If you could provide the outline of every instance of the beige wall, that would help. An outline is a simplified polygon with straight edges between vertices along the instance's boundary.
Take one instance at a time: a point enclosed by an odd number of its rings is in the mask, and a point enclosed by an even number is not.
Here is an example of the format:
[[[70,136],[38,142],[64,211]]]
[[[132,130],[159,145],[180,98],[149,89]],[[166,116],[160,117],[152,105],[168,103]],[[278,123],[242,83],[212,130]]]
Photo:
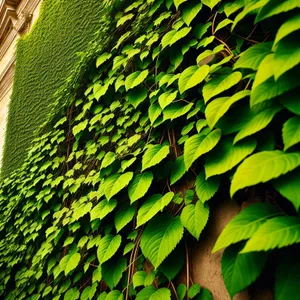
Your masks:
[[[32,14],[32,18],[30,24],[26,28],[25,32],[31,29],[38,17],[41,4],[42,0],[22,0],[16,10],[16,18],[13,19],[14,27],[2,44],[0,46],[0,167],[2,162],[2,158],[5,136],[6,124],[10,99],[12,93],[13,77],[11,72],[8,71],[10,66],[14,67],[15,59],[15,53],[17,41],[20,36],[20,28],[23,28],[26,24],[24,20],[24,16],[23,12]],[[1,19],[0,22],[1,25]]]

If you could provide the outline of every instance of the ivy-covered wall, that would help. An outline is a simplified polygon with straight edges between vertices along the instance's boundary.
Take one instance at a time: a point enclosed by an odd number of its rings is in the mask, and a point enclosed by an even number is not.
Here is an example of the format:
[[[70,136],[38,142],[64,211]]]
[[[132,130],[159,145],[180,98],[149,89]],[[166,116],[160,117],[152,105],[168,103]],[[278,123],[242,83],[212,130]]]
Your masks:
[[[100,21],[102,15],[107,13],[104,9],[112,1],[87,0],[83,1],[69,0],[43,0],[40,15],[32,31],[18,42],[15,77],[12,98],[10,103],[2,168],[2,174],[5,178],[12,171],[21,166],[27,154],[27,150],[33,137],[33,133],[44,121],[46,116],[49,112],[49,106],[53,101],[55,92],[66,80],[75,64],[79,59],[78,53],[86,50],[89,43],[95,39],[97,31],[104,25]]]

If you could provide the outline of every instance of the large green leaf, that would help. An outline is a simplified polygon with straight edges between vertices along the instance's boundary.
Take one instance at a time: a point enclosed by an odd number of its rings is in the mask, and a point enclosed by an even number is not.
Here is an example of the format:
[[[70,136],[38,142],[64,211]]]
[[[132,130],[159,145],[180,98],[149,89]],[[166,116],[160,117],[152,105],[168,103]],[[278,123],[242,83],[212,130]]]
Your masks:
[[[117,205],[117,201],[114,199],[112,199],[109,201],[105,199],[101,201],[90,211],[90,217],[91,221],[98,218],[101,220],[102,219],[107,215],[114,210]]]
[[[178,92],[177,90],[173,92],[170,91],[166,92],[159,96],[159,97],[158,101],[160,106],[162,110],[170,104],[176,99]]]
[[[76,252],[72,254],[69,254],[63,257],[59,263],[60,268],[62,271],[63,269],[66,276],[68,274],[77,267],[80,261],[81,257],[80,253]]]
[[[221,117],[226,114],[226,113],[233,104],[251,94],[249,90],[244,90],[239,92],[230,97],[226,97],[218,98],[210,102],[207,106],[205,110],[205,114],[207,122],[210,128],[212,129]]]
[[[252,135],[257,132],[263,129],[271,122],[273,118],[282,108],[280,106],[276,106],[264,110],[256,115],[243,125],[242,127],[234,139],[234,144],[246,137]]]
[[[267,221],[259,227],[259,228],[251,237],[248,241],[245,246],[240,253],[245,253],[255,251],[267,251],[271,249],[285,247],[296,243],[300,243],[300,217],[282,216],[278,216]]]
[[[106,283],[111,290],[118,284],[122,277],[123,272],[124,272],[127,267],[127,262],[125,258],[121,258],[117,260],[111,260],[103,264],[102,268],[103,278]]]
[[[300,275],[299,271],[300,267],[300,262],[298,253],[293,252],[289,253],[283,255],[279,262],[276,272],[275,291],[275,300],[282,300],[291,299],[295,298],[295,295],[300,295],[300,284],[299,286],[300,279]]]
[[[283,23],[277,32],[273,47],[281,40],[290,34],[295,31],[300,30],[300,15],[298,14],[297,13],[294,17],[290,17],[285,23]]]
[[[169,153],[170,149],[169,145],[165,145],[163,146],[159,144],[155,145],[149,145],[148,149],[145,152],[142,159],[142,171],[160,163],[162,160],[166,158]]]
[[[190,204],[184,207],[184,208],[181,213],[180,218],[183,225],[196,239],[199,239],[200,235],[206,224],[208,220],[209,214],[209,210],[208,206],[203,204],[199,199],[194,206],[194,204]]]
[[[153,175],[150,171],[143,173],[135,175],[128,188],[128,192],[129,198],[131,202],[132,203],[143,197],[147,192],[150,187],[153,180]]]
[[[206,83],[203,88],[203,95],[205,102],[207,102],[213,97],[232,87],[238,83],[242,78],[242,74],[239,72],[235,72],[229,75],[220,75]]]
[[[232,182],[230,190],[231,196],[234,196],[235,192],[243,188],[255,185],[259,183],[262,183],[278,177],[294,169],[300,165],[300,153],[285,153],[282,151],[276,150],[274,151],[264,151],[253,155],[247,158],[240,164],[235,173]]]
[[[259,43],[249,48],[240,55],[240,57],[234,66],[234,69],[240,68],[244,68],[248,69],[257,70],[261,62],[264,58],[267,55],[271,52],[272,44],[272,42],[262,42],[264,43]]]
[[[201,0],[202,3],[207,6],[211,9],[212,9],[220,2],[222,1],[220,0]]]
[[[155,104],[151,104],[148,110],[149,120],[150,118],[151,125],[153,125],[156,120],[160,115],[162,111],[161,107],[160,107],[159,103],[153,103]]]
[[[169,119],[173,120],[184,115],[189,112],[192,107],[195,104],[192,102],[186,105],[183,105],[182,102],[178,102],[176,103],[170,104],[169,106],[165,108],[163,112],[164,116],[164,121],[168,120]]]
[[[136,211],[136,207],[133,205],[129,206],[129,204],[128,203],[124,203],[121,207],[117,209],[114,220],[115,226],[118,233],[121,229],[122,229],[132,220],[134,216]]]
[[[211,132],[206,136],[203,134],[198,134],[194,135],[188,139],[185,143],[184,148],[184,161],[186,168],[186,170],[190,168],[195,160],[201,156],[202,155],[208,152],[214,148],[219,141],[221,137],[221,129],[217,129]]]
[[[181,74],[179,78],[178,84],[179,86],[179,90],[181,94],[185,91],[189,89],[194,87],[199,84],[205,79],[209,72],[209,67],[208,65],[204,65],[201,67],[195,66],[191,66],[185,69]]]
[[[97,252],[97,256],[98,260],[101,265],[112,257],[116,252],[119,248],[121,244],[121,239],[122,241],[121,235],[118,235],[114,236],[110,234],[109,234],[101,238],[100,242],[98,246]]]
[[[149,73],[148,69],[143,71],[137,71],[131,74],[126,78],[125,83],[125,87],[127,91],[141,84],[147,77]]]
[[[196,179],[195,186],[195,190],[198,197],[202,202],[203,203],[207,201],[212,198],[217,191],[220,185],[220,178],[221,177],[217,176],[207,179],[205,177],[204,171],[201,171],[197,177]]]
[[[255,22],[258,22],[275,15],[292,10],[292,9],[299,8],[300,4],[298,0],[290,0],[286,1],[278,0],[274,0],[272,1],[268,1],[268,3],[262,7],[257,16]]]
[[[254,81],[252,85],[252,90],[254,89],[262,83],[274,76],[273,68],[274,58],[274,53],[271,53],[264,57],[264,58],[260,64],[254,79]]]
[[[222,256],[221,267],[222,265],[222,273],[226,287],[232,299],[234,295],[243,290],[256,280],[260,274],[265,264],[268,254],[269,253],[252,253],[238,254],[241,249],[241,245],[237,244],[238,245],[231,245],[230,247],[226,248]],[[243,274],[243,276],[240,275]]]
[[[226,138],[219,143],[214,150],[207,154],[205,162],[205,169],[206,179],[212,176],[222,174],[230,170],[238,164],[255,150],[257,142],[253,139],[247,139],[238,143],[235,145],[233,145],[233,141],[231,137]]]
[[[128,185],[131,180],[133,176],[133,172],[126,172],[128,173],[120,174],[114,174],[108,177],[105,181],[105,185],[104,189],[105,195],[107,198],[109,200],[120,191],[126,187]]]
[[[278,43],[276,49],[275,53],[272,67],[274,74],[275,80],[277,80],[280,76],[300,63],[300,42],[299,40],[294,38],[295,37],[287,37]]]
[[[180,179],[186,172],[186,170],[184,162],[184,158],[183,156],[179,156],[172,165],[170,173],[170,184],[172,185]]]
[[[143,233],[141,239],[141,249],[144,256],[150,260],[154,267],[156,269],[173,250],[182,238],[184,230],[179,217],[175,218],[169,214],[161,214],[150,221]]]
[[[190,0],[188,4],[184,7],[184,9],[182,13],[182,18],[185,23],[186,23],[188,27],[190,24],[200,11],[202,7],[202,3],[197,0],[192,1]]]
[[[148,91],[145,87],[141,86],[139,86],[130,91],[128,93],[126,96],[126,100],[136,108],[137,108],[139,104],[143,102],[147,97],[148,93]]]
[[[161,41],[162,49],[163,49],[174,44],[178,41],[183,38],[191,31],[191,27],[185,27],[181,29],[177,31],[178,30],[174,29],[165,34]]]
[[[300,205],[300,186],[299,182],[300,174],[300,170],[296,169],[295,171],[290,172],[287,174],[278,178],[278,179],[274,180],[273,184],[275,188],[279,193],[290,201],[298,212]]]
[[[146,287],[139,292],[136,297],[136,300],[171,300],[171,293],[169,289],[167,288],[163,288],[157,289],[153,286],[150,286]]]
[[[298,94],[293,91],[292,91],[288,93],[287,94],[287,95],[281,99],[280,100],[281,104],[290,111],[294,113],[295,114],[300,115],[300,101],[296,101],[298,100]]]
[[[166,207],[172,200],[174,196],[174,192],[170,192],[162,196],[161,194],[155,194],[150,197],[143,203],[138,212],[137,219],[137,227],[138,227],[144,224],[154,217],[159,211],[163,211],[164,207]]]
[[[188,0],[173,0],[175,6],[178,11],[178,9],[179,5],[187,1]]]
[[[246,239],[250,238],[266,220],[279,214],[278,210],[272,205],[264,203],[258,203],[250,206],[241,211],[237,216],[232,219],[222,232],[213,248],[213,252],[215,252],[230,245]]]
[[[299,116],[295,116],[286,121],[283,126],[282,133],[283,140],[284,144],[284,149],[285,151],[296,144],[298,144],[300,141],[300,118]]]

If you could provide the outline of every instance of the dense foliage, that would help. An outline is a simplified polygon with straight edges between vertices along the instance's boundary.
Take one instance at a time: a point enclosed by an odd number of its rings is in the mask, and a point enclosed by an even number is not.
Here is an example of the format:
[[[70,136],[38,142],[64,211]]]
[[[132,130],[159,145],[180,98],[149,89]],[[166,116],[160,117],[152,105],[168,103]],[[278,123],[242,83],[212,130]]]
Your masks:
[[[66,79],[80,58],[80,52],[85,51],[90,41],[100,41],[97,32],[109,26],[110,11],[103,7],[115,1],[101,1],[95,0],[81,1],[43,0],[39,18],[30,33],[19,40],[16,53],[18,63],[16,66],[13,93],[9,109],[8,121],[1,174],[5,177],[21,166],[28,153],[27,149],[33,139],[35,129],[43,123],[49,111],[48,106],[55,101],[54,93]]]
[[[70,100],[66,115],[57,121],[51,130],[36,138],[27,158],[21,169],[3,182],[0,190],[1,228],[0,235],[1,297],[7,299],[164,299],[212,299],[211,292],[190,280],[189,247],[194,241],[199,239],[209,219],[210,205],[222,201],[245,202],[254,195],[261,201],[247,207],[230,222],[216,242],[213,252],[225,248],[222,260],[222,272],[227,289],[231,297],[259,280],[263,274],[268,274],[276,299],[296,299],[299,294],[299,265],[300,219],[298,213],[300,202],[299,169],[300,162],[299,103],[297,99],[300,83],[297,77],[300,62],[297,36],[299,32],[299,1],[247,0],[242,1],[194,0],[139,0],[129,4],[123,3],[117,16],[114,45],[99,55],[95,64],[98,70],[88,69],[89,81],[82,94],[78,88],[76,97],[66,88],[59,92]],[[135,29],[150,21],[149,26],[138,36]],[[184,281],[177,280],[181,270],[187,275]]]

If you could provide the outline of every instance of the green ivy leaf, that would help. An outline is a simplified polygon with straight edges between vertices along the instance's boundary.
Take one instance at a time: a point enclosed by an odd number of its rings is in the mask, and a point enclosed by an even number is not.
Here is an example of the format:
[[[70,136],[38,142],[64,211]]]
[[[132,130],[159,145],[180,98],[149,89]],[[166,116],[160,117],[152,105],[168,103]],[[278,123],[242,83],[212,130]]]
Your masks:
[[[185,157],[181,156],[176,159],[171,168],[170,175],[170,184],[172,185],[180,179],[186,172],[186,170],[184,162],[184,158]]]
[[[184,115],[189,112],[192,107],[195,104],[191,102],[192,103],[190,103],[186,105],[182,105],[182,103],[175,103],[171,104],[163,111],[164,117],[164,121],[168,120],[169,119],[173,120]]]
[[[148,69],[143,71],[137,71],[131,74],[127,77],[125,81],[125,85],[126,91],[127,91],[141,84],[147,77],[149,73]]]
[[[133,281],[132,279],[134,289],[135,289],[140,286],[144,286],[145,279],[147,275],[146,271],[139,271],[135,272],[133,276]]]
[[[201,0],[202,3],[207,6],[211,9],[212,9],[222,0]]]
[[[296,144],[298,144],[300,141],[300,118],[299,116],[295,116],[286,121],[283,126],[282,133],[283,140],[284,144],[284,151],[285,151]]]
[[[222,268],[222,273],[226,287],[232,299],[238,292],[240,292],[246,288],[257,279],[261,272],[265,264],[266,260],[268,256],[268,253],[257,253],[253,252],[244,254],[239,254],[240,249],[241,251],[241,247],[238,243],[237,245],[231,245],[230,247],[226,248],[222,256],[221,264]],[[245,276],[241,276],[242,273]],[[247,270],[247,272],[243,271]]]
[[[205,169],[206,179],[210,178],[211,176],[218,175],[222,174],[230,170],[238,164],[255,150],[257,144],[254,139],[247,139],[240,142],[233,146],[233,141],[231,137],[230,138],[226,138],[219,143],[217,147],[206,156],[205,165]]]
[[[200,284],[193,284],[188,290],[188,295],[189,299],[193,299],[195,296],[199,294],[201,289]]]
[[[195,184],[195,190],[198,197],[201,202],[203,203],[209,200],[214,196],[218,189],[220,185],[220,178],[219,176],[215,176],[206,180],[205,175],[203,171],[201,171],[197,177]]]
[[[75,253],[66,255],[59,263],[60,268],[62,271],[63,269],[66,276],[68,274],[77,267],[79,263],[81,258],[80,253],[76,252]]]
[[[154,267],[156,269],[173,250],[182,238],[184,230],[179,217],[175,218],[169,214],[161,214],[150,221],[143,233],[141,239],[141,249],[144,256],[150,260]]]
[[[186,295],[187,289],[186,285],[184,284],[179,284],[177,288],[177,292],[178,298],[179,300],[183,300]]]
[[[209,81],[204,85],[203,90],[203,95],[205,102],[206,103],[212,98],[217,95],[230,88],[237,84],[242,78],[242,74],[239,72],[235,72],[229,75],[221,75]]]
[[[166,158],[170,151],[169,145],[165,145],[163,146],[159,144],[155,145],[149,145],[148,149],[145,152],[142,159],[142,171],[160,163],[162,160]]]
[[[253,234],[244,247],[240,253],[245,253],[255,251],[267,251],[271,249],[285,247],[292,244],[300,243],[300,217],[284,216],[278,216],[267,221],[259,227],[257,231]]]
[[[100,220],[102,219],[115,209],[116,205],[117,207],[117,202],[114,198],[109,201],[105,199],[100,202],[90,211],[90,215],[91,221],[96,219],[99,218]]]
[[[117,28],[125,23],[129,20],[131,20],[134,16],[135,15],[131,13],[126,15],[125,15],[121,17],[118,21],[116,25],[116,29]]]
[[[230,245],[250,238],[260,227],[268,219],[277,216],[279,213],[275,206],[265,203],[258,203],[250,206],[241,211],[241,212],[230,221],[222,232],[213,248],[212,252],[215,252]]]
[[[207,122],[210,128],[212,129],[216,124],[221,117],[224,116],[231,106],[236,102],[250,95],[250,91],[248,90],[242,90],[244,91],[237,92],[237,93],[230,97],[226,97],[218,98],[210,102],[207,106],[205,110],[205,114]]]
[[[126,203],[123,205],[118,209],[117,209],[114,220],[117,233],[127,225],[133,218],[135,214],[136,208],[134,205],[130,206],[129,207],[128,203]]]
[[[158,101],[160,106],[162,110],[170,104],[176,99],[178,93],[177,89],[175,92],[171,92],[171,91],[163,93],[164,94],[160,95]]]
[[[235,193],[235,192],[243,188],[255,185],[262,182],[266,182],[270,180],[278,177],[294,169],[300,165],[300,153],[285,153],[282,151],[277,150],[273,151],[264,151],[253,155],[247,158],[240,164],[235,173],[232,182],[230,192],[232,197]]]
[[[219,141],[221,137],[221,129],[217,129],[211,132],[206,136],[203,134],[198,134],[194,135],[187,140],[184,145],[184,161],[186,168],[186,170],[190,168],[195,160],[199,158],[202,155],[208,152],[214,148]]]
[[[121,258],[117,260],[111,260],[102,265],[102,270],[103,278],[106,283],[111,290],[120,282],[123,273],[127,267],[127,261],[125,258]]]
[[[106,61],[112,57],[112,55],[113,54],[109,53],[106,52],[102,54],[97,58],[96,65],[97,68],[101,65]]]
[[[137,295],[136,300],[171,300],[171,293],[169,289],[165,288],[163,288],[157,289],[152,286],[148,286],[140,291]]]
[[[110,234],[109,234],[101,238],[100,242],[98,246],[97,252],[97,256],[98,260],[101,265],[105,262],[109,260],[116,252],[119,248],[121,244],[121,235],[118,235],[114,236]]]
[[[185,7],[182,13],[182,18],[185,23],[186,23],[188,27],[193,20],[198,14],[202,8],[202,3],[197,0],[198,1],[189,1],[189,2]]]
[[[179,5],[187,1],[188,0],[173,0],[174,4],[176,8],[177,11],[179,6]]]
[[[151,124],[152,126],[156,120],[160,115],[162,111],[162,110],[159,104],[157,103],[155,103],[151,105],[150,106],[148,110],[148,113]]]
[[[88,121],[90,120],[86,120],[73,127],[72,131],[74,136],[75,136],[82,131],[85,130],[88,124]]]
[[[191,66],[185,69],[180,75],[178,84],[179,86],[179,90],[181,94],[185,91],[189,89],[194,87],[199,84],[205,79],[208,74],[210,69],[208,65],[204,65],[201,67],[195,66]]]
[[[139,104],[140,104],[146,99],[148,94],[148,90],[145,87],[139,86],[127,93],[126,99],[129,103],[133,105],[134,108],[137,108]]]
[[[80,295],[80,294],[77,288],[75,288],[77,287],[73,288],[67,291],[64,296],[64,300],[75,300],[79,299]]]
[[[101,266],[98,266],[93,272],[92,278],[92,282],[94,283],[96,282],[100,282],[102,278],[102,271]]]
[[[116,154],[112,152],[110,152],[110,151],[106,153],[102,161],[100,168],[101,169],[105,168],[111,165],[116,159]]]
[[[167,46],[171,46],[181,39],[185,37],[191,30],[191,27],[185,27],[181,29],[177,31],[178,30],[174,29],[165,34],[161,41],[162,49],[166,48]]]
[[[108,177],[105,181],[105,185],[104,189],[105,195],[109,201],[114,195],[115,195],[127,186],[131,180],[133,176],[133,172],[126,172],[128,173],[120,174],[114,174]]]
[[[194,206],[194,204],[190,204],[184,207],[180,216],[181,221],[184,227],[198,240],[202,231],[204,228],[208,220],[209,215],[209,211],[208,206],[204,205],[199,199]]]
[[[161,194],[155,194],[150,197],[143,203],[138,212],[137,219],[137,224],[136,228],[144,224],[153,218],[159,211],[163,211],[164,207],[166,207],[172,200],[174,196],[174,192],[170,192],[162,196]]]
[[[135,175],[128,188],[128,195],[132,205],[132,203],[133,203],[144,196],[147,192],[150,187],[153,180],[153,174],[150,172],[146,172],[139,174]]]
[[[280,176],[278,179],[274,180],[273,184],[275,188],[281,195],[289,200],[294,206],[297,211],[299,210],[300,204],[300,186],[299,184],[300,172],[297,168],[295,171],[290,172],[284,176]]]

